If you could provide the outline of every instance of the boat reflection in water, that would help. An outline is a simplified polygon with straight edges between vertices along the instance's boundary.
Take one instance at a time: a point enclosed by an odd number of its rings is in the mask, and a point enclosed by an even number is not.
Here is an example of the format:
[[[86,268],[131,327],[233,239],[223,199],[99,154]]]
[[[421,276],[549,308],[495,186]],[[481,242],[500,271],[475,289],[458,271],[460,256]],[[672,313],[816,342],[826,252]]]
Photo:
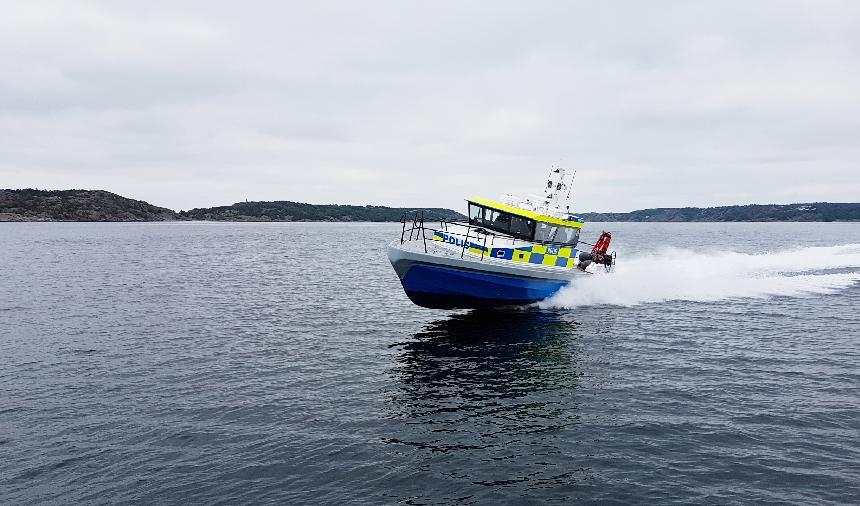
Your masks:
[[[475,484],[499,486],[521,482],[529,488],[579,481],[585,471],[563,454],[571,449],[571,430],[578,422],[576,395],[581,376],[577,368],[580,356],[578,325],[568,315],[534,310],[508,311],[488,310],[458,315],[430,323],[408,342],[392,345],[401,348],[393,371],[398,387],[389,398],[394,417],[403,420],[402,432],[386,441],[426,453],[425,459],[445,461],[440,467],[438,462],[424,469],[446,470],[449,488],[451,476],[458,476],[466,488]],[[507,460],[505,476],[499,476],[491,462]],[[511,469],[521,470],[511,476]]]

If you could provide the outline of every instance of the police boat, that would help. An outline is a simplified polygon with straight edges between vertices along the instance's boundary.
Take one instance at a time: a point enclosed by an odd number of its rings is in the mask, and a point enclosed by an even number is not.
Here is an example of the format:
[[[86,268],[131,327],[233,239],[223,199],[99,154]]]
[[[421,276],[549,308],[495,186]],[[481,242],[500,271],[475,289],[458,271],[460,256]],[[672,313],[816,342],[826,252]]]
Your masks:
[[[594,269],[603,268],[610,272],[615,263],[616,255],[607,251],[612,238],[610,232],[603,232],[596,243],[590,245],[590,251],[580,250],[580,233],[585,221],[569,212],[569,205],[561,205],[569,200],[572,180],[563,168],[552,168],[542,197],[518,197],[508,194],[499,201],[476,198],[468,198],[468,221],[444,220],[427,225],[421,210],[408,213],[401,218],[402,230],[400,239],[388,244],[388,257],[409,299],[417,305],[435,309],[480,308],[531,304],[550,297],[579,276],[590,275]]]

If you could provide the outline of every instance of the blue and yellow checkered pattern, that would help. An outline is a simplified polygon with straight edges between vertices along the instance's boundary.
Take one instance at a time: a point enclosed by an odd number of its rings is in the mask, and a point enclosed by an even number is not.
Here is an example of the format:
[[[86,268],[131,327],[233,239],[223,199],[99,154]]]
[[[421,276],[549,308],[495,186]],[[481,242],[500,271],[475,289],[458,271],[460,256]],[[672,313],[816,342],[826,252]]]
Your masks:
[[[575,265],[578,251],[570,247],[563,247],[540,245],[534,245],[515,248],[493,248],[490,255],[494,258],[501,258],[518,262],[537,264],[568,268],[573,268]]]
[[[510,260],[516,262],[536,264],[567,268],[575,267],[578,252],[576,248],[540,245],[536,245],[513,248],[488,248],[468,241],[466,248],[469,252],[479,255],[484,254],[496,259]],[[432,238],[437,241],[446,242],[463,247],[463,240],[437,231]]]

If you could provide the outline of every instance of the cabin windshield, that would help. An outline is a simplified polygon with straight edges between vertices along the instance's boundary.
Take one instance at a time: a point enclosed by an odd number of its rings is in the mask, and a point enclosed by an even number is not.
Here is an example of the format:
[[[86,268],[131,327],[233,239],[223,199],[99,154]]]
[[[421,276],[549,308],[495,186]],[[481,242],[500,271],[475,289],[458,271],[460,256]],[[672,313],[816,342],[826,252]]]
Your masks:
[[[539,223],[535,235],[535,241],[569,244],[575,246],[578,242],[580,233],[580,229],[573,227],[569,227],[552,224],[543,223]]]

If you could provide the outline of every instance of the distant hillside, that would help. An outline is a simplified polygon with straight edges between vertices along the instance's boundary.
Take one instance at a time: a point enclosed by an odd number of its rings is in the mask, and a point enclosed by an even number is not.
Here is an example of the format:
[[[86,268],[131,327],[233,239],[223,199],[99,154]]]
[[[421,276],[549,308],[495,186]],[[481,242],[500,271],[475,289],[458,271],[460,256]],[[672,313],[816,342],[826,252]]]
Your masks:
[[[663,222],[769,222],[784,221],[809,222],[860,221],[860,203],[803,203],[784,205],[752,205],[703,208],[659,208],[639,210],[627,213],[584,213],[578,215],[589,221],[597,222],[606,221]]]
[[[316,205],[285,201],[265,202],[243,202],[228,206],[194,209],[178,213],[172,210],[155,206],[143,201],[129,199],[103,190],[62,190],[54,191],[30,189],[0,189],[0,221],[87,221],[110,222],[188,220],[239,221],[296,221],[375,222],[398,221],[403,214],[413,209],[376,206],[333,205]],[[425,219],[431,220],[446,219],[463,219],[463,215],[448,209],[432,208],[425,210]]]
[[[208,208],[197,208],[179,213],[182,219],[222,221],[358,221],[377,222],[398,221],[404,213],[413,210],[409,208],[394,208],[379,206],[361,206],[328,204],[320,205],[283,201],[274,201],[270,202],[242,202],[231,205]],[[425,220],[451,219],[464,219],[463,215],[452,210],[440,208],[424,209]]]
[[[137,221],[161,221],[177,219],[177,214],[172,210],[152,205],[142,201],[130,199],[103,190],[69,190],[53,191],[29,189],[0,189],[0,221],[96,221],[100,222]]]

